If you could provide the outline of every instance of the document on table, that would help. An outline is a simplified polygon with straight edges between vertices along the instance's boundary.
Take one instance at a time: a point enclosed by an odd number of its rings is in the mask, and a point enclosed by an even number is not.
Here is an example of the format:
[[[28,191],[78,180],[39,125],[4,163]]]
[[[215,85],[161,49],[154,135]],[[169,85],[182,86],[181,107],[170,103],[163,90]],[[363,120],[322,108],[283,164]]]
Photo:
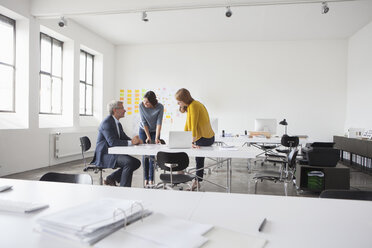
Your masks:
[[[215,227],[209,232],[205,236],[209,241],[202,248],[214,248],[219,247],[223,248],[227,247],[242,248],[262,248],[267,244],[267,240],[262,238],[234,231],[219,227]]]
[[[119,230],[114,234],[106,238],[95,244],[94,248],[119,247],[144,247],[144,245],[151,247],[172,247],[179,248],[200,247],[209,240],[203,235],[213,228],[213,226],[208,224],[201,224],[186,220],[169,217],[159,213],[150,216],[142,221],[137,222],[124,229]]]
[[[141,202],[132,200],[114,199],[108,198],[86,203],[51,214],[38,219],[40,226],[39,230],[43,232],[72,240],[76,240],[83,243],[92,244],[122,227],[128,224],[136,221],[150,214],[150,211],[144,209]]]
[[[20,201],[16,201],[10,200],[0,199],[0,211],[14,212],[23,213],[28,213],[42,209],[49,207],[49,205],[48,204],[32,202]]]
[[[238,147],[234,146],[224,145],[226,146],[220,146],[219,149],[220,150],[234,151],[238,151]]]

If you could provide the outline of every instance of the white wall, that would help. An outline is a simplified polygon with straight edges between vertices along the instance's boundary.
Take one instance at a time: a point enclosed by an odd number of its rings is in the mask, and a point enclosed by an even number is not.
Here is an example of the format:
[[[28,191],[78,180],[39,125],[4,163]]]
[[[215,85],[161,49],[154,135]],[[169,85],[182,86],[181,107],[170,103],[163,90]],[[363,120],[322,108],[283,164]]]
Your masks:
[[[29,115],[27,128],[13,129],[0,129],[0,176],[38,168],[81,158],[81,156],[58,160],[53,159],[53,147],[50,140],[50,133],[72,131],[81,132],[88,132],[96,129],[102,117],[106,115],[106,103],[112,99],[113,93],[115,51],[115,47],[109,42],[71,21],[68,26],[62,29],[58,27],[57,22],[52,20],[46,20],[40,21],[35,19],[29,15],[29,1],[24,1],[16,0],[8,1],[0,0],[0,13],[7,14],[15,13],[14,18],[18,21],[16,14],[22,15],[22,19],[28,20],[28,38],[29,42],[24,59],[28,60],[28,74],[26,80],[29,87],[28,98],[28,103],[25,103]],[[68,38],[71,41],[69,45],[74,54],[70,64],[75,63],[73,70],[73,74],[68,80],[73,80],[73,87],[74,91],[67,100],[73,102],[73,119],[72,123],[69,127],[53,128],[39,128],[39,73],[40,69],[39,62],[39,40],[40,24]],[[101,96],[97,98],[95,114],[97,118],[93,118],[89,121],[85,120],[83,122],[79,116],[79,95],[78,91],[79,87],[79,50],[81,46],[88,47],[97,52],[100,59],[100,64],[104,66],[99,72],[100,80]]]
[[[372,110],[370,101],[372,92],[372,21],[349,39],[348,68],[347,100],[347,112],[345,129],[352,128],[359,128],[372,129]]]
[[[123,46],[117,47],[116,66],[116,92],[123,88],[132,88],[183,87],[188,88],[195,99],[199,100],[206,105],[210,115],[219,118],[219,130],[223,129],[234,134],[241,134],[246,130],[254,130],[254,118],[275,118],[279,121],[285,117],[289,123],[288,130],[289,134],[306,134],[315,140],[332,140],[332,135],[343,133],[345,120],[346,94],[347,41],[339,40],[330,41],[303,41],[269,42],[213,43]],[[284,128],[278,125],[278,134],[282,133]],[[126,123],[127,129],[131,125],[128,118]]]

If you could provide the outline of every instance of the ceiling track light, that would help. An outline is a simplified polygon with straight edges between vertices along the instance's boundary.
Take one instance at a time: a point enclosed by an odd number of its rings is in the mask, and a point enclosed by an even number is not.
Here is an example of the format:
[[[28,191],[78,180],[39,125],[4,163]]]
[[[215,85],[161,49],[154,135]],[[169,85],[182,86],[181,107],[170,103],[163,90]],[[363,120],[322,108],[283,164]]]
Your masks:
[[[58,22],[59,27],[62,27],[67,26],[67,20],[63,17],[65,16],[61,16]]]
[[[147,22],[150,20],[148,19],[146,11],[143,11],[142,14],[142,21]]]
[[[327,14],[329,12],[329,8],[327,2],[322,2],[321,13],[323,14]]]
[[[228,18],[232,16],[232,12],[230,8],[230,6],[229,6],[227,7],[226,8],[226,13],[225,14],[227,18],[228,16]]]

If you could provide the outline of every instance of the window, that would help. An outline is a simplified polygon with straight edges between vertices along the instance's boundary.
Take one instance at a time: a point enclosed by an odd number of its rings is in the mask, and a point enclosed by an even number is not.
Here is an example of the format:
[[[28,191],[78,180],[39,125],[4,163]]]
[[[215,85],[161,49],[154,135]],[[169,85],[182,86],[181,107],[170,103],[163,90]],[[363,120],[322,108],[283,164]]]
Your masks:
[[[93,114],[93,74],[94,56],[82,50],[80,52],[80,111],[80,115],[92,116]]]
[[[40,114],[62,114],[62,82],[63,84],[62,75],[62,56],[63,42],[60,41],[48,35],[41,33],[40,36],[40,91]]]
[[[15,20],[9,18],[0,14],[0,78],[0,112],[15,112]]]

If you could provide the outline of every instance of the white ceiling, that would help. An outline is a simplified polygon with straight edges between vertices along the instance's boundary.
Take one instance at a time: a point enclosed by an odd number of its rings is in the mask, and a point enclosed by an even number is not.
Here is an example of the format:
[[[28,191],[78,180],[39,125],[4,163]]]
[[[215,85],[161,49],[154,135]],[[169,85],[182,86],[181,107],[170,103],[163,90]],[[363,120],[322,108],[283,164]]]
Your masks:
[[[341,2],[332,2],[328,3],[330,10],[328,14],[322,15],[320,11],[321,3],[309,3],[280,5],[231,7],[233,14],[231,18],[225,18],[225,7],[148,12],[149,23],[141,21],[141,12],[100,15],[87,15],[82,13],[114,11],[137,11],[158,8],[197,5],[199,1],[175,0],[152,1],[148,0],[125,1],[113,0],[98,1],[76,0],[64,0],[62,4],[55,0],[32,0],[31,13],[36,16],[51,16],[47,18],[54,18],[65,14],[68,18],[94,32],[116,45],[125,44],[180,43],[191,42],[256,41],[337,39],[344,39],[350,36],[367,24],[372,21],[372,0]],[[205,0],[201,3],[224,6],[228,3],[232,5],[236,4],[254,2],[253,0],[228,1],[218,0]],[[292,0],[292,2],[301,2],[301,0]]]

